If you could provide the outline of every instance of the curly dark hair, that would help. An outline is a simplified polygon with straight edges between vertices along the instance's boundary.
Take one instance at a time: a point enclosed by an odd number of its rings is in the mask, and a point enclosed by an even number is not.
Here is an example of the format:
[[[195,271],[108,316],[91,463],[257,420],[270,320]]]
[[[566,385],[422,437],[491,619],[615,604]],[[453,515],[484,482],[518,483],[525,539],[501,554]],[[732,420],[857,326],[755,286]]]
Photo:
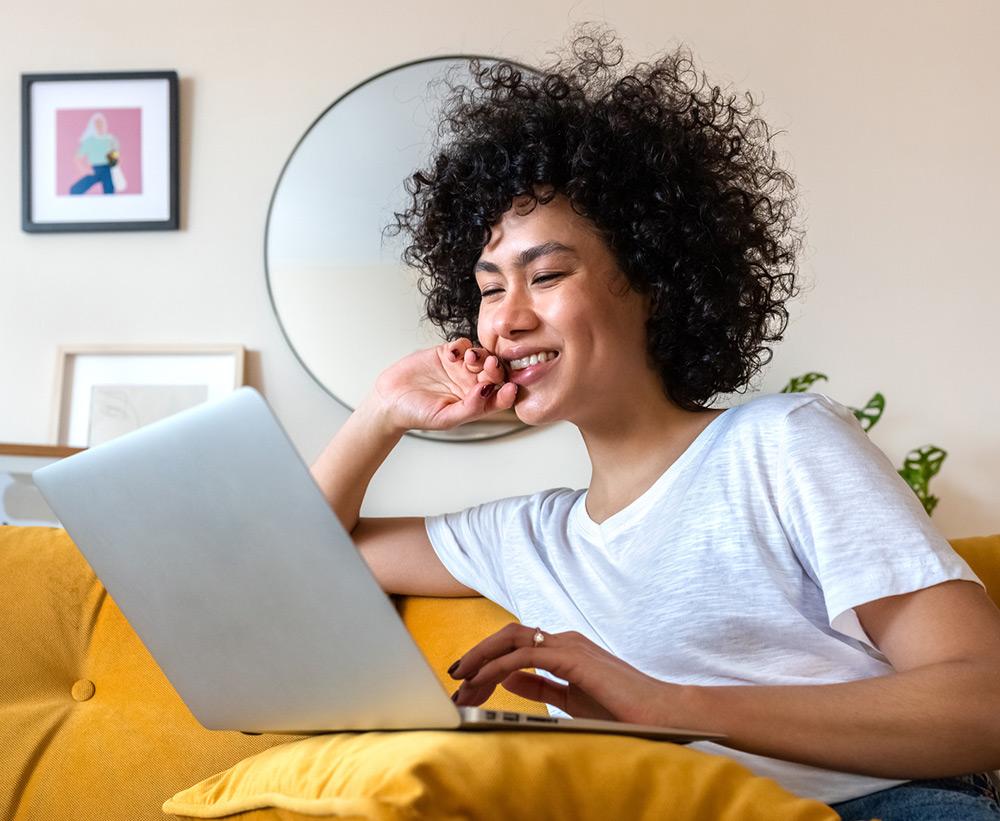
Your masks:
[[[412,241],[403,252],[403,262],[421,272],[418,288],[426,300],[426,316],[451,341],[463,336],[476,342],[480,294],[472,271],[495,226],[517,197],[525,196],[531,207],[563,193],[577,213],[592,220],[635,292],[651,296],[651,315],[647,323],[647,352],[670,400],[688,411],[704,407],[718,394],[742,390],[773,354],[764,343],[781,340],[789,318],[783,302],[798,293],[795,283],[802,231],[792,226],[794,180],[777,165],[767,124],[750,116],[756,104],[748,91],[744,107],[696,74],[689,50],[682,45],[651,63],[641,62],[621,78],[614,73],[624,54],[614,33],[582,23],[571,41],[575,63],[565,68],[561,61],[537,72],[508,61],[467,61],[475,86],[449,84],[437,134],[450,129],[453,139],[436,147],[432,168],[418,171],[405,181],[412,203],[389,228],[408,231]]]

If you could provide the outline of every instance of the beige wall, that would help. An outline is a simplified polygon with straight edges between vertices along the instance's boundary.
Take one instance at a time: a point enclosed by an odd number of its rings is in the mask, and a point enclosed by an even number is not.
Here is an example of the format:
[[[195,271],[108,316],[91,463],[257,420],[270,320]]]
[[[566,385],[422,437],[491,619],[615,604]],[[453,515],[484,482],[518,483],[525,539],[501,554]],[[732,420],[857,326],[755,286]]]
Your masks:
[[[5,4],[0,45],[0,100],[6,127],[0,130],[0,248],[0,441],[43,442],[48,434],[57,344],[241,342],[254,352],[251,380],[264,391],[308,461],[346,418],[346,411],[312,382],[287,347],[269,308],[261,248],[268,202],[282,164],[304,130],[333,99],[365,78],[395,64],[438,54],[482,52],[538,64],[576,21],[605,17],[638,60],[685,41],[716,83],[732,82],[764,99],[764,111],[798,181],[809,235],[802,269],[808,288],[792,307],[792,323],[757,389],[776,392],[791,375],[816,369],[832,377],[818,388],[847,404],[860,405],[877,389],[888,396],[888,411],[871,435],[897,465],[909,448],[931,442],[951,453],[931,488],[942,499],[933,519],[947,537],[1000,531],[997,332],[1000,284],[992,238],[996,236],[1000,115],[992,103],[1000,62],[992,36],[1000,27],[1000,6],[993,2],[670,2],[507,2],[486,13],[480,3],[190,2],[43,1]],[[181,232],[29,235],[20,232],[19,74],[23,72],[158,69],[175,68],[181,76]],[[586,454],[574,427],[562,425],[489,443],[456,445],[405,438],[376,477],[363,510],[366,515],[425,514],[551,486],[585,487],[590,477]]]

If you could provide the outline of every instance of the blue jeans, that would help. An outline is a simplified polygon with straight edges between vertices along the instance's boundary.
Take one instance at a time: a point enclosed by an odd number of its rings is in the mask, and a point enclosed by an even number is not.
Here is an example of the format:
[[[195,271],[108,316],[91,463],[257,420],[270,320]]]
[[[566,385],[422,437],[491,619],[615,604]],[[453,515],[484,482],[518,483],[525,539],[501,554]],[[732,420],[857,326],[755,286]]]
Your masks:
[[[92,174],[83,177],[73,184],[69,193],[72,195],[78,195],[83,194],[95,184],[99,182],[103,185],[103,194],[113,194],[115,190],[111,176],[111,166],[106,164],[102,165],[98,164],[92,166]]]
[[[984,773],[947,778],[910,781],[879,792],[831,805],[844,821],[870,821],[875,818],[881,821],[998,821],[1000,817],[1000,796],[990,777]]]

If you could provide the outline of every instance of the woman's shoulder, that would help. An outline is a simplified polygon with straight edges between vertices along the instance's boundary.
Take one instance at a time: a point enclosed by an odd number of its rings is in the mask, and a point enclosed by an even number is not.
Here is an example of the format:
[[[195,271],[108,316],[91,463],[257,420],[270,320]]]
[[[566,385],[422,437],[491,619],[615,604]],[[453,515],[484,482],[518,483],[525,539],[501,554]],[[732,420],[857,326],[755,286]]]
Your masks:
[[[581,496],[585,493],[586,489],[574,489],[566,487],[554,487],[515,497],[509,497],[508,501],[516,507],[528,508],[539,513],[545,513],[554,514],[558,512],[567,513]]]
[[[737,406],[733,406],[723,417],[730,416],[725,439],[731,448],[735,448],[744,453],[755,453],[760,456],[768,452],[786,453],[795,448],[809,448],[832,438],[842,442],[855,442],[868,437],[851,409],[825,394],[808,392],[760,394]]]
[[[513,520],[521,516],[531,519],[540,514],[555,515],[567,515],[581,495],[585,493],[585,489],[574,489],[566,487],[555,487],[524,494],[506,496],[497,498],[467,507],[461,513],[468,514],[491,515],[501,519]]]
[[[797,392],[791,393],[758,394],[741,404],[730,408],[734,421],[738,420],[741,424],[751,426],[762,426],[773,431],[776,426],[792,422],[797,423],[816,418],[833,416],[848,420],[856,420],[852,411],[841,403],[825,394],[816,392]]]
[[[553,528],[559,529],[567,527],[578,499],[585,493],[585,489],[577,490],[565,487],[556,487],[525,494],[506,496],[479,503],[452,512],[427,516],[435,528],[440,522],[446,522],[455,527],[468,528],[470,532],[503,534],[506,539],[515,539],[517,535],[530,539],[536,535],[550,533]]]

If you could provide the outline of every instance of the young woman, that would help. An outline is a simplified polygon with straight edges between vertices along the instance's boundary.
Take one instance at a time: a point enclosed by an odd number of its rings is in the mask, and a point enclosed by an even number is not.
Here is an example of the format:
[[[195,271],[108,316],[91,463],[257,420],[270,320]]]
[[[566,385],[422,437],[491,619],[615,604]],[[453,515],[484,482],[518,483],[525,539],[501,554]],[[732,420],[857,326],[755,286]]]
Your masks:
[[[508,63],[475,68],[475,89],[455,89],[443,119],[455,137],[408,187],[414,203],[395,223],[413,236],[405,260],[423,271],[428,313],[449,340],[389,366],[314,465],[313,473],[386,592],[438,596],[486,595],[521,619],[472,648],[453,666],[457,705],[480,705],[498,686],[548,705],[552,714],[700,728],[727,734],[725,744],[695,743],[696,748],[730,756],[797,793],[830,803],[846,818],[1000,818],[996,793],[986,771],[1000,766],[1000,614],[971,570],[932,525],[917,498],[844,406],[818,393],[762,395],[729,409],[709,409],[713,397],[745,388],[784,331],[801,236],[791,226],[793,181],[775,165],[766,125],[718,91],[689,86],[691,60],[682,49],[616,78],[621,53],[612,36],[583,34],[574,41],[575,64],[527,76]],[[360,505],[373,474],[407,429],[447,429],[510,407],[529,426],[565,419],[579,428],[593,467],[588,489],[554,488],[439,516],[359,519]]]
[[[69,195],[83,195],[94,185],[100,183],[104,194],[115,194],[115,187],[112,177],[112,152],[116,153],[120,150],[119,142],[116,136],[108,132],[107,121],[103,113],[95,112],[90,118],[85,129],[80,138],[78,150],[73,160],[81,176],[70,188]]]

